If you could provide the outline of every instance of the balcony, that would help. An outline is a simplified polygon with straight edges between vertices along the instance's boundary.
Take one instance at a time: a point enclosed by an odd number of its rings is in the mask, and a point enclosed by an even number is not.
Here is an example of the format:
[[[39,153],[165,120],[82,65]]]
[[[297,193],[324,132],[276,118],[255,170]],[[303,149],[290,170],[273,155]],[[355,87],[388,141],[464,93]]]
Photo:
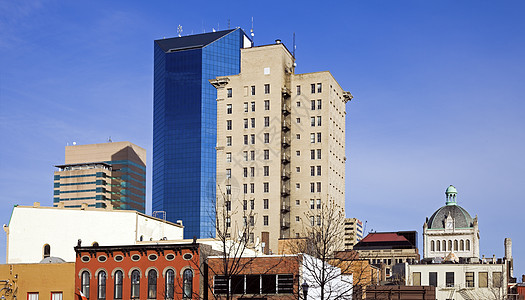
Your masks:
[[[282,114],[286,116],[290,114],[290,109],[285,103],[282,108]]]
[[[291,92],[289,88],[285,86],[286,87],[282,87],[281,92],[283,97],[287,98],[288,97],[291,95]]]
[[[288,121],[287,123],[286,119],[284,122],[283,120],[282,126],[282,130],[286,132],[290,130],[290,125]]]
[[[290,227],[290,223],[284,220],[281,220],[281,229],[284,230],[289,229]]]
[[[290,212],[290,206],[285,204],[284,202],[281,207],[281,213],[286,213]]]
[[[282,139],[282,144],[283,148],[287,148],[290,147],[290,138],[284,137]]]
[[[281,174],[281,179],[284,180],[289,180],[290,178],[290,174],[291,176],[290,172],[286,171],[283,170]]]
[[[283,197],[287,197],[291,194],[290,193],[289,189],[283,186],[283,187],[281,191],[281,196]]]
[[[288,155],[284,153],[282,155],[281,161],[283,164],[287,164],[290,163],[290,159],[289,155]]]

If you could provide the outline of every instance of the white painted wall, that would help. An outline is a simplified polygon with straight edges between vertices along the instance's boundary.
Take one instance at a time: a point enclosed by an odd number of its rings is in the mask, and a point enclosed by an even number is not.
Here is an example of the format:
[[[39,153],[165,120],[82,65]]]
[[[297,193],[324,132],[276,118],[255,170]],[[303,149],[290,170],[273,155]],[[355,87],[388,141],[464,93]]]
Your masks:
[[[144,241],[157,241],[165,237],[172,240],[183,239],[183,228],[175,224],[156,219],[134,211],[127,211],[96,209],[74,209],[60,208],[16,206],[13,210],[9,225],[6,229],[7,233],[7,263],[39,263],[43,257],[43,246],[48,243],[51,247],[50,256],[63,258],[66,262],[75,262],[75,252],[73,248],[77,245],[77,240],[81,238],[83,247],[98,241],[100,246],[121,245],[132,245],[137,243],[142,235]]]
[[[325,286],[324,299],[328,300],[333,299],[352,300],[352,282],[353,278],[352,275],[341,275],[341,270],[338,268],[328,264],[326,264],[324,268],[327,273],[330,274],[328,278],[332,278]],[[321,271],[323,268],[322,261],[311,256],[303,254],[303,263],[301,267],[301,272],[304,280],[298,284],[301,285],[305,281],[309,284],[309,288],[307,300],[312,300],[321,299],[321,289],[318,278],[321,278]],[[302,290],[300,290],[300,294],[302,295]]]

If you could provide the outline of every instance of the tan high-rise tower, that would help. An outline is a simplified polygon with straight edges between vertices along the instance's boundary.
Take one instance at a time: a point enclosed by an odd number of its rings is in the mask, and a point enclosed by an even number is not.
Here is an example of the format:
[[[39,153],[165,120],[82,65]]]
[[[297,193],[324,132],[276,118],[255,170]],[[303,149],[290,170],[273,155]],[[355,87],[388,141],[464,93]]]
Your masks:
[[[243,226],[253,226],[249,240],[263,242],[265,252],[277,253],[278,238],[300,237],[304,226],[315,226],[318,221],[315,216],[317,210],[329,199],[344,209],[345,189],[345,105],[352,97],[350,93],[344,91],[328,71],[302,74],[294,74],[294,57],[279,40],[277,44],[241,49],[241,74],[217,78],[211,82],[217,89],[217,209],[225,207],[231,211],[231,218],[227,222],[231,227],[232,235],[236,235]]]

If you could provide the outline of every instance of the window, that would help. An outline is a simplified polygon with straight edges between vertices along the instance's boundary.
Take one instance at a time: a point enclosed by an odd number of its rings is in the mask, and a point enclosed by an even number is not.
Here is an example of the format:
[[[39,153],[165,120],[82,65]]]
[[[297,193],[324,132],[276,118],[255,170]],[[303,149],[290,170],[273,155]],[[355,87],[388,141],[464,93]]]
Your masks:
[[[252,145],[255,144],[255,134],[251,134],[250,137],[251,143]]]
[[[225,201],[226,210],[229,211],[231,211],[231,201]]]
[[[297,85],[296,90],[296,94],[299,95],[301,94],[301,86],[299,85]]]
[[[255,95],[255,86],[251,86],[251,95]]]
[[[61,292],[51,292],[51,300],[63,300],[63,293]]]
[[[269,191],[269,184],[268,182],[264,182],[263,185],[263,191],[264,193],[268,193]]]
[[[317,176],[321,176],[321,166],[317,166]]]
[[[312,94],[315,93],[316,88],[315,90],[315,84],[311,84],[311,92]]]
[[[450,239],[448,242],[448,250],[451,251],[452,251],[452,242]]]
[[[232,130],[232,120],[227,120],[227,130]]]
[[[264,160],[269,160],[269,150],[267,149],[265,149],[263,153]]]
[[[454,240],[454,251],[458,251],[458,241],[456,240]]]
[[[250,177],[255,177],[255,168],[254,167],[250,167]]]
[[[264,176],[269,176],[269,166],[263,166],[263,170]]]
[[[290,294],[293,293],[294,280],[293,275],[277,275],[277,293],[281,294],[286,293]]]
[[[192,297],[193,277],[193,271],[190,269],[185,269],[183,273],[183,299],[191,299]]]
[[[429,286],[432,286],[437,287],[438,282],[437,281],[437,272],[429,272]]]
[[[114,299],[122,299],[122,292],[123,276],[123,272],[119,270],[117,270],[114,275]]]
[[[28,292],[27,295],[27,299],[30,300],[38,300],[39,298],[39,293],[37,292]]]
[[[478,286],[481,288],[487,288],[488,286],[488,272],[479,272],[478,276],[479,278]]]
[[[461,240],[460,243],[460,250],[463,251],[464,251],[464,240]]]
[[[317,142],[320,143],[321,143],[321,133],[317,133]]]
[[[268,216],[263,216],[263,224],[264,226],[268,226],[269,225],[269,221]]]
[[[317,126],[321,126],[322,125],[321,116],[317,116]]]
[[[445,276],[446,282],[446,287],[454,287],[454,272],[446,272],[446,278]]]
[[[255,184],[254,183],[250,183],[250,191],[252,194],[255,193]]]
[[[244,102],[244,112],[248,112],[248,102]]]
[[[310,183],[310,187],[311,193],[314,193],[315,191],[315,183]]]
[[[140,272],[137,270],[133,270],[131,274],[131,298],[134,299],[139,299],[140,297]]]
[[[301,102],[299,101],[297,101],[296,104],[297,107],[300,107],[301,106]]]
[[[311,176],[315,176],[315,166],[311,166],[310,169],[311,167]]]
[[[315,209],[315,199],[310,199],[310,209]]]
[[[311,126],[314,127],[315,127],[315,117],[311,117]]]
[[[300,140],[298,139],[300,139],[300,134],[296,134],[296,139]]]
[[[466,287],[474,287],[474,272],[467,272],[466,271],[465,276]]]
[[[250,153],[250,160],[255,160],[255,150],[251,150]]]
[[[493,281],[493,287],[496,288],[501,288],[502,286],[502,279],[501,272],[494,272],[492,273]]]
[[[317,109],[320,110],[322,109],[322,100],[318,99],[320,100],[317,100]]]
[[[317,225],[320,226],[321,224],[321,216],[317,216]]]
[[[251,111],[254,112],[255,112],[255,102],[251,102]]]
[[[300,172],[300,167],[296,167],[296,172],[300,173],[298,172]]]
[[[173,270],[169,269],[166,273],[165,281],[165,285],[166,289],[165,291],[166,299],[174,299],[174,289],[175,273]]]
[[[248,145],[248,135],[244,135],[243,137],[243,141],[244,145]]]
[[[264,93],[266,94],[270,94],[270,84],[265,84],[264,87]]]
[[[232,137],[230,136],[226,136],[226,146],[232,146]]]
[[[232,156],[231,152],[227,152],[226,155],[226,162],[232,162]]]
[[[43,254],[43,258],[51,257],[50,256],[50,246],[49,244],[45,244],[44,247]]]
[[[317,93],[321,93],[322,91],[322,84],[321,83],[317,83]]]
[[[248,119],[246,118],[244,119],[243,120],[244,128],[247,129],[248,129]]]
[[[297,150],[296,152],[295,150],[295,155],[300,156],[301,156],[301,151]]]
[[[264,143],[269,143],[269,133],[264,133]]]
[[[420,286],[421,284],[421,272],[414,272],[412,273],[413,281],[413,286]]]
[[[265,116],[264,119],[264,127],[269,127],[269,124],[270,120],[268,116]]]
[[[298,216],[295,217],[296,221],[296,222],[300,222],[300,217]]]
[[[301,119],[300,118],[296,118],[296,123],[298,123],[298,125],[301,121]]]
[[[296,183],[296,189],[300,189],[300,183]]]
[[[232,104],[227,104],[226,106],[227,110],[227,114],[232,114]]]
[[[242,200],[242,209],[244,210],[248,210],[248,200]]]
[[[249,168],[245,167],[243,169],[243,177],[246,178],[248,177],[248,169]]]
[[[441,251],[440,246],[441,242],[440,244],[440,241],[436,241],[436,251],[439,251],[437,252]]]
[[[81,290],[84,295],[89,299],[90,291],[90,273],[87,271],[83,271],[81,275]]]
[[[317,182],[317,192],[320,193],[321,191],[321,182]]]
[[[314,216],[310,216],[310,222],[311,226],[314,226],[315,224],[315,217]]]
[[[317,209],[321,209],[321,199],[317,199],[316,202],[316,207]]]
[[[249,217],[250,226],[254,226],[254,216],[252,215],[250,216]]]
[[[466,250],[469,251],[470,251],[470,240],[466,240]]]
[[[296,200],[296,205],[300,205],[300,200]]]
[[[442,242],[442,251],[446,251],[446,242],[444,239]]]
[[[269,209],[269,200],[267,199],[263,199],[263,209]]]
[[[156,299],[157,297],[157,274],[156,270],[153,269],[148,272],[148,299]]]
[[[270,110],[270,101],[268,100],[264,100],[264,104],[265,110]]]
[[[253,210],[255,209],[255,200],[251,199],[253,200],[250,200],[250,209]]]
[[[230,98],[232,97],[232,88],[228,88],[227,91],[227,97]]]
[[[98,293],[97,298],[100,300],[106,299],[106,278],[107,280],[106,272],[104,271],[100,271],[98,274]]]
[[[229,178],[227,179],[231,178],[231,169],[226,169],[226,178]]]
[[[226,217],[226,226],[227,228],[231,227],[231,218],[230,217]]]
[[[231,185],[226,185],[226,194],[229,194],[227,195],[231,194]]]
[[[243,190],[244,194],[247,194],[248,192],[248,185],[247,184],[243,184]]]
[[[431,241],[431,251],[435,251],[435,242],[433,241]]]
[[[315,133],[311,133],[310,138],[311,143],[315,143]]]

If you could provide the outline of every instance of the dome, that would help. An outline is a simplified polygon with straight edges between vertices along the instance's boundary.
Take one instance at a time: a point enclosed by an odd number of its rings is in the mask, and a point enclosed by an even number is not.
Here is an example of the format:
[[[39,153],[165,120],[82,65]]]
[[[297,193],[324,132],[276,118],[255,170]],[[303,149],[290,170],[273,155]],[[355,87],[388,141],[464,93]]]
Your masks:
[[[457,194],[457,192],[456,188],[452,185],[450,185],[446,190],[445,194]]]
[[[473,228],[473,219],[470,215],[465,209],[458,205],[445,205],[437,210],[430,218],[428,221],[428,229],[444,229],[445,225],[445,220],[449,214],[455,221],[455,228]]]

